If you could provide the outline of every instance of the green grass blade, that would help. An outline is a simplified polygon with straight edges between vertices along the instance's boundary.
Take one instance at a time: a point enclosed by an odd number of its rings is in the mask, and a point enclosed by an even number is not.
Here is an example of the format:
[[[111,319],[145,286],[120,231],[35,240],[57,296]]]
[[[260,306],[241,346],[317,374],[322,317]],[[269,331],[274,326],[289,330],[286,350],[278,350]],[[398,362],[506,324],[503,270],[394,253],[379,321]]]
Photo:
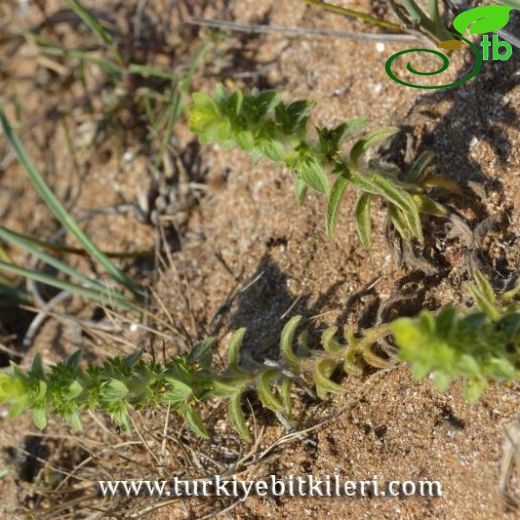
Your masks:
[[[336,222],[339,208],[344,196],[345,191],[350,182],[346,177],[339,176],[333,185],[328,199],[326,212],[327,224],[327,232],[330,239],[334,238]]]
[[[78,271],[59,260],[55,257],[41,250],[24,237],[1,226],[0,227],[0,238],[29,252],[47,264],[61,272],[84,283],[88,287],[96,288],[104,290],[104,286],[98,282],[89,278]]]
[[[86,235],[67,211],[54,194],[38,171],[32,162],[21,142],[13,130],[2,108],[0,108],[0,122],[6,136],[33,185],[45,202],[49,208],[61,223],[82,245],[87,252],[111,275],[113,279],[136,294],[142,294],[140,286],[127,276],[113,264],[107,256],[103,254],[91,240]]]
[[[359,198],[356,205],[355,216],[356,214],[356,225],[358,236],[362,244],[365,248],[370,249],[372,245],[371,220],[370,214],[372,195],[364,192]]]
[[[178,120],[185,106],[185,100],[191,89],[193,76],[197,68],[203,59],[205,55],[212,47],[212,43],[206,43],[197,51],[191,62],[190,66],[178,83],[176,88],[172,95],[166,112],[167,116],[167,121],[166,128],[159,152],[160,157],[165,152],[171,139],[174,125]]]
[[[440,20],[440,18],[438,0],[429,0],[429,14],[432,21],[437,28],[439,28]]]
[[[180,75],[151,66],[146,65],[134,64],[133,63],[129,65],[129,69],[131,73],[147,78],[148,77],[154,77],[171,80],[173,82],[181,81],[182,77]]]
[[[104,29],[95,16],[76,0],[66,0],[68,4],[75,14],[92,30],[104,44],[108,45],[112,45],[113,41],[111,36],[106,29]]]
[[[183,91],[187,94],[191,91],[193,75],[203,60],[205,56],[214,45],[211,43],[205,43],[195,54],[187,71],[181,84]]]
[[[72,49],[68,49],[61,47],[50,40],[38,34],[27,31],[24,31],[20,33],[26,38],[34,41],[40,50],[52,56],[56,56],[72,58],[97,65],[108,73],[113,75],[120,80],[123,78],[123,69],[117,64],[109,60],[96,56],[91,52]]]
[[[8,230],[13,235],[25,240],[27,244],[39,249],[56,253],[75,255],[83,257],[88,257],[89,255],[84,249],[55,244],[41,240],[35,238],[27,235]],[[141,251],[127,252],[104,252],[104,254],[110,258],[126,259],[139,258],[153,258],[156,253],[152,250],[139,250]],[[8,262],[12,261],[7,254],[2,254],[3,250],[0,243],[0,259]]]
[[[0,270],[6,272],[18,275],[18,276],[48,285],[55,288],[66,291],[84,298],[109,305],[113,305],[128,310],[136,312],[141,312],[138,307],[124,300],[122,296],[108,289],[100,290],[84,287],[50,276],[40,272],[28,269],[12,264],[0,261]]]

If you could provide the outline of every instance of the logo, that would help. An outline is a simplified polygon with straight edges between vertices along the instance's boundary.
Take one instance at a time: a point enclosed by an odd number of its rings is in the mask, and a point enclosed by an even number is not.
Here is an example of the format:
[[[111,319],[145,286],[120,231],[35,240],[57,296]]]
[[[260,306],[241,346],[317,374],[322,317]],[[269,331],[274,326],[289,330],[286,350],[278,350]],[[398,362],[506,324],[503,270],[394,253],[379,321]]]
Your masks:
[[[409,61],[405,67],[410,73],[419,76],[431,76],[440,74],[448,69],[450,61],[447,55],[438,50],[423,48],[417,48],[401,51],[393,55],[387,60],[385,68],[388,75],[391,79],[400,84],[408,87],[424,89],[437,89],[454,87],[470,80],[480,72],[484,61],[492,60],[507,61],[512,55],[513,51],[510,43],[502,40],[494,33],[491,39],[486,33],[494,32],[503,28],[508,24],[512,7],[501,5],[490,5],[477,7],[463,12],[454,19],[453,26],[457,33],[449,32],[454,38],[440,42],[437,47],[448,52],[457,50],[466,46],[470,47],[476,59],[472,69],[467,76],[451,83],[434,86],[409,83],[396,76],[392,69],[395,61],[406,54],[418,52],[432,54],[440,58],[442,62],[441,66],[433,71],[418,71]],[[469,30],[469,35],[478,35],[485,34],[479,47],[464,37]]]

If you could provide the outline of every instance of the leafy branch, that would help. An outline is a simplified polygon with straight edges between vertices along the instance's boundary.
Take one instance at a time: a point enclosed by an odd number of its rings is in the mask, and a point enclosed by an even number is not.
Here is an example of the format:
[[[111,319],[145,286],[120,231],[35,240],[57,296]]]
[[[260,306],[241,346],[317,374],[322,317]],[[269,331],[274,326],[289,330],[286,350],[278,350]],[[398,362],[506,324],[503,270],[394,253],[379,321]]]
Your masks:
[[[358,236],[365,247],[370,248],[372,241],[370,212],[373,200],[378,198],[385,201],[389,220],[404,240],[422,240],[421,214],[443,216],[448,212],[445,207],[432,199],[428,193],[431,188],[441,188],[456,192],[460,189],[455,183],[431,171],[432,154],[426,152],[419,157],[405,175],[392,165],[364,160],[368,151],[397,132],[398,128],[384,128],[368,133],[354,143],[346,157],[341,154],[341,145],[368,124],[368,118],[351,119],[333,128],[317,127],[315,139],[309,137],[310,116],[313,105],[309,100],[300,100],[286,104],[275,91],[253,92],[249,95],[239,91],[230,92],[219,84],[212,96],[201,92],[193,93],[193,104],[188,108],[190,128],[204,144],[215,143],[226,149],[236,146],[252,155],[254,159],[262,157],[283,165],[296,173],[295,192],[298,204],[303,204],[309,188],[327,198],[326,222],[328,235],[333,238],[339,208],[349,186],[355,187],[360,194],[355,208]]]
[[[391,324],[391,329],[402,360],[410,363],[415,377],[421,379],[431,374],[439,391],[445,391],[455,379],[463,379],[465,397],[470,403],[476,402],[491,382],[510,382],[518,379],[520,358],[520,302],[514,300],[520,291],[520,284],[514,289],[497,296],[486,277],[478,271],[475,276],[475,281],[466,286],[474,301],[474,306],[469,309],[444,308],[436,315],[429,311],[422,311],[418,319],[400,318]]]
[[[25,411],[30,411],[37,428],[46,428],[48,414],[59,416],[74,428],[81,429],[81,414],[87,410],[105,413],[126,432],[130,431],[129,415],[132,409],[149,409],[168,407],[182,417],[193,431],[202,437],[208,437],[208,432],[196,408],[198,403],[212,399],[226,400],[231,421],[244,440],[250,441],[251,437],[242,407],[246,392],[254,391],[263,406],[293,422],[292,404],[296,386],[308,391],[307,382],[312,381],[318,399],[327,399],[330,394],[341,394],[346,390],[333,379],[336,372],[361,377],[365,365],[383,369],[394,361],[380,352],[382,339],[392,339],[397,347],[397,358],[409,363],[416,378],[423,378],[431,374],[439,390],[444,392],[455,379],[463,379],[466,399],[474,403],[491,382],[510,382],[518,379],[520,359],[520,302],[516,300],[520,287],[496,296],[489,282],[480,272],[475,279],[468,287],[475,305],[468,309],[443,308],[437,315],[425,310],[416,318],[399,318],[392,322],[376,326],[356,334],[352,327],[346,325],[340,341],[335,327],[327,328],[321,336],[321,349],[311,349],[305,331],[296,336],[302,317],[293,317],[285,326],[280,337],[280,359],[276,362],[260,362],[240,353],[247,329],[241,328],[233,334],[227,349],[227,364],[223,371],[214,367],[212,356],[216,340],[208,339],[196,344],[187,355],[174,357],[163,364],[141,360],[142,351],[138,351],[125,358],[109,358],[101,365],[81,366],[81,351],[76,352],[68,359],[45,370],[39,355],[35,357],[31,369],[25,374],[14,363],[10,374],[0,372],[0,403],[10,403],[9,415],[15,418]]]
[[[46,427],[48,414],[62,417],[72,428],[81,429],[81,414],[87,410],[105,413],[124,431],[130,432],[129,414],[132,409],[168,407],[184,418],[192,430],[200,436],[207,437],[208,433],[195,407],[198,402],[210,399],[223,399],[227,401],[230,417],[236,429],[245,440],[251,439],[242,408],[244,393],[254,389],[262,405],[273,411],[282,413],[288,420],[292,420],[291,393],[294,384],[301,385],[309,378],[314,381],[317,396],[323,400],[330,394],[340,394],[345,390],[330,378],[339,366],[347,374],[362,375],[364,363],[379,368],[386,366],[389,361],[375,353],[374,348],[377,341],[390,333],[386,325],[372,329],[359,338],[350,329],[345,329],[345,342],[341,343],[335,336],[336,328],[326,329],[321,339],[323,350],[315,351],[309,349],[305,333],[299,337],[299,351],[293,345],[296,330],[302,318],[298,316],[288,322],[280,336],[281,358],[278,363],[264,364],[249,358],[239,362],[240,353],[246,330],[241,328],[234,334],[229,343],[227,368],[220,372],[212,367],[212,351],[216,342],[211,338],[195,345],[188,355],[174,357],[164,364],[141,360],[142,351],[138,351],[125,358],[116,357],[108,359],[101,365],[89,365],[85,368],[81,367],[81,350],[75,353],[65,361],[44,370],[41,357],[36,356],[29,371],[25,374],[13,363],[11,374],[0,373],[0,403],[10,403],[9,415],[14,418],[26,411],[30,411],[35,425],[42,429]]]

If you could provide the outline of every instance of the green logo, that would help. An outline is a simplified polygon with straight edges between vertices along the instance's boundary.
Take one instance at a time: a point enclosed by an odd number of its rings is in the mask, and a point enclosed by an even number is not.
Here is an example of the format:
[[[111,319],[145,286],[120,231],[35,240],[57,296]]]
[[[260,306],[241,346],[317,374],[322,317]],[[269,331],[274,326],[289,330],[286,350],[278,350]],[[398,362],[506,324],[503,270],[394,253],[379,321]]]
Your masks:
[[[401,51],[393,55],[387,60],[385,68],[389,77],[396,82],[408,87],[426,89],[435,89],[455,87],[473,78],[480,72],[483,62],[490,59],[504,61],[508,60],[512,55],[512,47],[508,42],[500,40],[497,35],[493,35],[491,40],[487,34],[483,37],[480,48],[463,36],[468,32],[472,35],[477,35],[500,30],[508,24],[512,7],[499,5],[477,7],[466,11],[458,15],[453,22],[453,26],[457,33],[451,33],[455,39],[439,42],[438,48],[448,51],[453,51],[465,46],[469,46],[474,54],[475,62],[473,67],[466,77],[451,83],[434,86],[409,83],[396,76],[392,69],[395,60],[406,54],[418,52],[432,54],[439,57],[443,63],[436,70],[427,72],[416,70],[409,61],[406,66],[407,70],[411,73],[418,76],[430,76],[440,74],[448,69],[450,61],[447,55],[440,51],[432,49],[418,48]]]

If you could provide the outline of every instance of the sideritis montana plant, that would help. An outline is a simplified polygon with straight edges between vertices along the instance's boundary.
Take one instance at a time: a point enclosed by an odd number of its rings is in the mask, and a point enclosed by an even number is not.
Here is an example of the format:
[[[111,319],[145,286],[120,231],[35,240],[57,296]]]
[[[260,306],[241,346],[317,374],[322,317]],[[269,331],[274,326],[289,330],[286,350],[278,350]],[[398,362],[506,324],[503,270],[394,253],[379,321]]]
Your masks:
[[[339,207],[349,186],[356,188],[359,194],[354,210],[359,239],[367,249],[372,245],[371,206],[377,197],[385,202],[388,218],[403,240],[423,240],[421,213],[439,217],[447,214],[447,209],[429,196],[430,189],[437,188],[458,192],[460,187],[448,179],[431,171],[432,154],[426,152],[420,155],[408,171],[404,173],[394,166],[380,161],[366,161],[366,152],[397,132],[397,128],[383,128],[368,133],[353,143],[348,154],[342,153],[342,144],[369,124],[368,118],[353,118],[332,128],[315,127],[315,138],[311,136],[309,119],[313,106],[309,100],[300,100],[286,104],[275,90],[245,94],[239,90],[232,92],[218,84],[212,96],[199,92],[193,94],[193,104],[188,108],[190,128],[204,144],[215,143],[226,149],[236,146],[249,153],[255,159],[262,157],[283,165],[295,173],[295,195],[298,204],[303,204],[308,190],[313,190],[327,198],[326,224],[329,237],[333,238]]]

